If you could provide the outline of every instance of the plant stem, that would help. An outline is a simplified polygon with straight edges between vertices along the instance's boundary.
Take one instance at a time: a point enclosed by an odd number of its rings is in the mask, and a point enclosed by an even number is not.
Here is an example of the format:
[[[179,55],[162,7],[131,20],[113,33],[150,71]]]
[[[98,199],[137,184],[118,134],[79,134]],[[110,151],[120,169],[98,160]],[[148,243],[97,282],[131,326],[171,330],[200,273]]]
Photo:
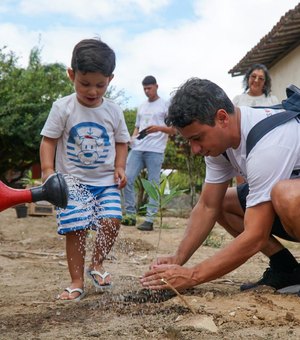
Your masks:
[[[162,278],[161,277],[161,281],[165,283],[181,300],[191,311],[195,316],[196,312],[194,309],[186,300],[176,289],[176,288],[171,285],[166,279]]]
[[[160,223],[159,228],[159,232],[158,241],[156,249],[156,257],[158,257],[158,251],[161,238],[162,227],[163,223],[162,225],[163,218],[162,209],[161,197],[159,197],[159,208],[158,206],[159,213]]]

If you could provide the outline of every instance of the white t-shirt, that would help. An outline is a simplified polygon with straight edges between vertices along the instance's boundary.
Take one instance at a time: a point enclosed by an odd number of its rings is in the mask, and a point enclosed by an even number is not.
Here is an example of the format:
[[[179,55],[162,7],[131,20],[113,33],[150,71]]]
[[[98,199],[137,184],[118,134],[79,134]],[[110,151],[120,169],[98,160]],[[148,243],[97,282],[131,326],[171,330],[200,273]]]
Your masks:
[[[138,108],[135,126],[141,131],[146,128],[152,125],[166,126],[164,120],[166,116],[168,111],[168,107],[169,103],[161,98],[159,98],[152,102],[146,101]],[[146,135],[146,137],[140,140],[136,139],[132,145],[132,150],[143,151],[148,151],[152,152],[163,153],[166,147],[167,142],[168,138],[168,134],[161,132],[157,132]]]
[[[246,139],[249,132],[256,123],[268,116],[279,112],[282,110],[256,109],[241,106],[241,141],[239,146],[236,150],[231,148],[226,150],[230,162],[222,155],[215,157],[206,157],[206,177],[205,181],[208,183],[223,183],[238,175],[243,176],[249,184],[249,194],[247,198],[247,207],[251,207],[263,202],[270,201],[270,193],[273,187],[279,180],[290,178],[293,170],[300,169],[300,122],[294,119],[273,129],[260,140],[254,147],[246,159]]]
[[[58,138],[56,154],[56,170],[66,174],[70,174],[78,179],[81,183],[96,186],[107,186],[115,184],[114,178],[115,148],[115,143],[129,143],[130,137],[121,108],[109,99],[103,98],[102,104],[95,108],[89,108],[82,105],[78,102],[75,92],[54,102],[46,122],[40,134],[50,138]]]
[[[276,96],[272,95],[265,96],[265,94],[263,94],[259,96],[251,96],[247,93],[243,93],[243,94],[235,96],[232,101],[235,106],[270,106],[274,105],[279,104],[279,102]]]

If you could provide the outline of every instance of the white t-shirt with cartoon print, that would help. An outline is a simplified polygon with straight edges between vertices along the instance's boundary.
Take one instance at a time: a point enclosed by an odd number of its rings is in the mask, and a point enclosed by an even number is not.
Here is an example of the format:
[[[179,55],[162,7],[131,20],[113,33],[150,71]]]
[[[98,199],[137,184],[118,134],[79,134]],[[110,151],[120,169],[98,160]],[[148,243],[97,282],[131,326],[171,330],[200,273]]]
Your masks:
[[[230,162],[222,155],[215,157],[205,157],[206,165],[206,175],[205,182],[210,183],[221,183],[229,180],[238,175],[243,176],[249,185],[249,194],[247,198],[247,207],[255,206],[260,203],[270,201],[270,194],[273,187],[279,180],[290,178],[293,170],[300,169],[300,123],[297,119],[293,119],[286,123],[275,128],[265,135],[254,147],[246,159],[246,139],[252,127],[261,120],[270,115],[278,113],[283,110],[276,111],[269,109],[255,109],[244,106],[240,107],[241,113],[241,142],[237,149],[227,149],[226,152],[229,158]]]
[[[152,102],[146,101],[138,108],[136,121],[135,126],[141,131],[149,126],[154,125],[166,126],[164,120],[166,116],[168,111],[168,107],[169,103],[162,98],[158,98],[158,99]],[[151,133],[147,135],[141,140],[136,139],[132,145],[132,150],[143,151],[155,152],[160,153],[164,153],[168,139],[168,134],[158,131],[160,132]]]
[[[64,174],[69,174],[75,177],[83,184],[98,186],[109,186],[115,184],[114,175],[116,149],[115,143],[129,143],[130,137],[121,108],[109,99],[103,98],[103,102],[100,106],[93,108],[89,108],[82,105],[77,101],[76,92],[54,102],[46,122],[40,134],[50,138],[58,139],[55,162],[56,166],[56,170]]]

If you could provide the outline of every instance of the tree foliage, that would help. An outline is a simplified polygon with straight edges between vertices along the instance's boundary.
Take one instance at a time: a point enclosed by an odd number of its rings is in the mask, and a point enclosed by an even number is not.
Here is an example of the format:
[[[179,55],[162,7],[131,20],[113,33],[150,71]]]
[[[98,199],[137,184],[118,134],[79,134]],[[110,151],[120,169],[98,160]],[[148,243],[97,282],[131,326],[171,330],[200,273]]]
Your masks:
[[[200,156],[193,154],[190,147],[189,143],[185,140],[178,134],[177,134],[170,137],[167,146],[165,154],[164,164],[163,165],[165,169],[175,169],[180,172],[187,175],[189,179],[190,203],[191,207],[195,206],[196,201],[196,197],[197,189],[201,189],[204,180],[205,172],[205,165],[204,158]]]
[[[135,127],[136,115],[137,111],[138,110],[134,109],[131,110],[128,109],[124,111],[124,115],[127,127],[130,134],[131,136],[133,132]]]
[[[43,65],[40,58],[40,50],[34,47],[31,51],[27,68],[21,68],[17,66],[18,59],[13,52],[6,52],[4,47],[0,52],[0,157],[1,161],[0,166],[0,178],[4,181],[7,170],[12,170],[18,172],[20,177],[33,164],[39,162],[39,156],[40,132],[54,100],[72,92],[72,85],[67,77],[65,66],[59,63]]]
[[[117,104],[123,108],[126,107],[127,103],[128,103],[129,97],[126,96],[125,91],[124,89],[117,89],[114,85],[110,85],[106,92],[105,97],[109,98],[115,102]]]

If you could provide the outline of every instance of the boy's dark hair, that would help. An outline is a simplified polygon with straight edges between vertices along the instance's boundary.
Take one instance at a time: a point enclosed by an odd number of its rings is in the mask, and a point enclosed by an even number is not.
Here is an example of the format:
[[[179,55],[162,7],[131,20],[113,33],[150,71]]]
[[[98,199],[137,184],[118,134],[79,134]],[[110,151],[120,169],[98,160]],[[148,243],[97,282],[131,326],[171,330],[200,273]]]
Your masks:
[[[116,59],[114,51],[105,43],[100,40],[102,39],[84,39],[75,45],[73,51],[71,63],[71,67],[74,72],[79,71],[83,73],[92,72],[98,72],[102,73],[105,77],[111,76],[115,68],[115,59]]]
[[[234,106],[224,91],[217,85],[209,80],[196,78],[191,78],[184,83],[175,93],[171,100],[166,119],[165,118],[166,125],[178,128],[182,128],[193,123],[194,121],[211,126],[215,126],[215,118],[216,112],[220,109],[224,109],[229,114],[234,113]]]
[[[154,76],[150,75],[147,76],[143,79],[142,84],[144,86],[150,85],[154,85],[157,84],[156,78]]]

